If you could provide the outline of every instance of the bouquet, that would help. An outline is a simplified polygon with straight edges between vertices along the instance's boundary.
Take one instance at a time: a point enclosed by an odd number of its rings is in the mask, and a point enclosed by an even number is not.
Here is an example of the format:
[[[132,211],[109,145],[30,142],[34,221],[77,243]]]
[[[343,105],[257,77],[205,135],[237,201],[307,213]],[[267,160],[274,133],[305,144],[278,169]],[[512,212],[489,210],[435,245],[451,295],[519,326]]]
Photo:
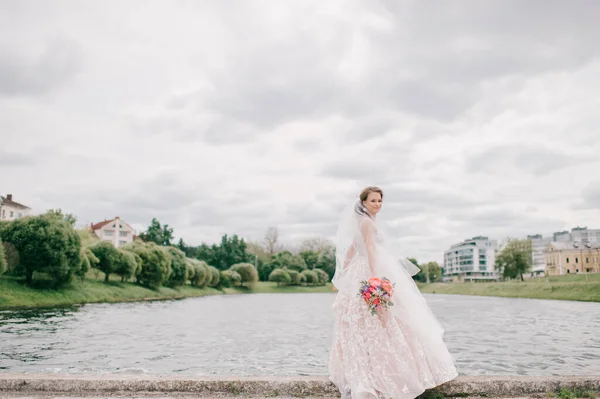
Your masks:
[[[376,315],[378,310],[381,308],[387,308],[394,305],[391,300],[394,290],[395,284],[392,284],[389,279],[385,278],[372,277],[367,281],[362,281],[358,295],[364,299],[373,315]]]

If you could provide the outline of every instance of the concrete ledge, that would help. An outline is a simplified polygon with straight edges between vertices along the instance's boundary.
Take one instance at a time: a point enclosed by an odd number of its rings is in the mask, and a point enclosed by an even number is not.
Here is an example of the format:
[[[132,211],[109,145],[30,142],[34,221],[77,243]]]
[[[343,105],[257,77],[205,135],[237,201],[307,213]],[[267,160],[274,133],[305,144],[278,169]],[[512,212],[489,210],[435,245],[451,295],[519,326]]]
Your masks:
[[[143,394],[161,394],[170,396],[191,395],[198,397],[235,396],[256,397],[339,397],[338,389],[325,377],[229,377],[207,378],[173,377],[107,376],[74,376],[0,373],[0,393],[26,395],[60,394],[64,396],[83,397]],[[596,376],[549,377],[517,377],[507,376],[489,377],[459,377],[432,390],[439,397],[505,397],[542,396],[560,389],[567,389],[580,392],[591,391],[600,392],[600,375]]]

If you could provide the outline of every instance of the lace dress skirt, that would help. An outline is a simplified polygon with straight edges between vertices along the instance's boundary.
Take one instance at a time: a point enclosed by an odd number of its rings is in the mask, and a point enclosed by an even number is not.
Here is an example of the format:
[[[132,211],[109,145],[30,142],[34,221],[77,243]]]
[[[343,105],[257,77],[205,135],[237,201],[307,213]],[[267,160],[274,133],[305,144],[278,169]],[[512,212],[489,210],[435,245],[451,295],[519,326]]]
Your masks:
[[[342,399],[377,398],[413,399],[425,391],[455,378],[457,373],[453,360],[442,339],[443,330],[433,332],[431,326],[438,321],[433,320],[429,309],[418,309],[427,305],[410,277],[410,281],[403,281],[397,286],[392,300],[396,305],[373,316],[358,293],[361,281],[372,277],[366,258],[360,256],[350,265],[356,285],[356,293],[339,291],[333,305],[334,315],[334,332],[329,364],[330,380],[339,388]]]

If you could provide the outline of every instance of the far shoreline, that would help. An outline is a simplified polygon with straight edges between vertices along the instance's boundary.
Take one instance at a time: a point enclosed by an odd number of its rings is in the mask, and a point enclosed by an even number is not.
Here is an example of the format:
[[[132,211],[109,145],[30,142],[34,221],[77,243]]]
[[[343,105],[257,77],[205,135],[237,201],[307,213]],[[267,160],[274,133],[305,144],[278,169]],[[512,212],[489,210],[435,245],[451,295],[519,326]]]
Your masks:
[[[326,293],[335,294],[332,284],[313,286],[279,286],[272,282],[258,282],[249,287],[215,288],[198,288],[187,285],[176,289],[163,287],[154,290],[129,282],[112,281],[108,283],[93,279],[87,279],[83,282],[77,280],[69,287],[58,289],[39,289],[27,287],[18,279],[2,276],[0,280],[0,311],[79,307],[87,304],[145,302],[175,300],[190,298],[221,295],[242,295],[272,293],[288,294],[293,293]],[[465,283],[417,283],[419,290],[424,294],[461,295],[465,296],[554,300],[585,302],[600,302],[600,274],[585,281],[576,281],[560,278],[505,282]]]

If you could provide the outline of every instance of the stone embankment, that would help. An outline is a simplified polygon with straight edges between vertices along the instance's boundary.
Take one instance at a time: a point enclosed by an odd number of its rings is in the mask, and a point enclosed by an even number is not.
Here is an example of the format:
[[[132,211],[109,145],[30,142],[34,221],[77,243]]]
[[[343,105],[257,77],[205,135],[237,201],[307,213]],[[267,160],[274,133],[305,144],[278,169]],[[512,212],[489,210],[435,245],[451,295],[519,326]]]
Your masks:
[[[259,398],[339,398],[339,393],[326,377],[229,377],[207,378],[173,377],[107,376],[74,376],[0,373],[0,397],[5,398],[190,398],[232,398],[236,397]],[[425,393],[423,397],[435,399],[450,398],[507,398],[594,397],[600,390],[600,374],[596,376],[534,377],[491,376],[479,377],[460,377]]]

